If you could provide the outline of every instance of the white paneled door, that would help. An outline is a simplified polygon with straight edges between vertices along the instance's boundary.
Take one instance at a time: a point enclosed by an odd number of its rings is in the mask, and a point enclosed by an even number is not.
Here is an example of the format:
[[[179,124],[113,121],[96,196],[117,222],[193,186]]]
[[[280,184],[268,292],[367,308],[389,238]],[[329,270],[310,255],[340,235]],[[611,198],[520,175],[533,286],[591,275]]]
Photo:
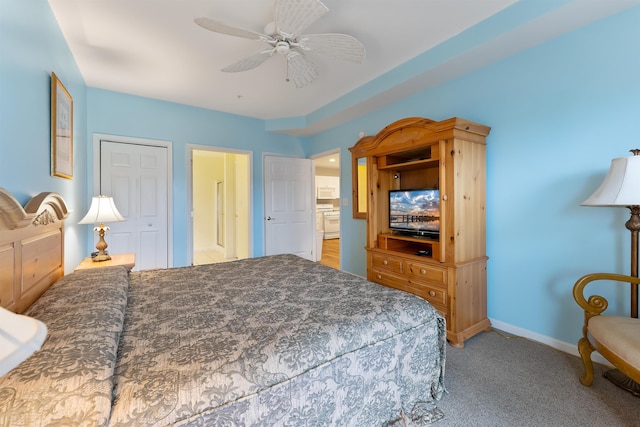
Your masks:
[[[101,140],[100,145],[100,194],[112,196],[119,211],[127,221],[107,224],[110,228],[106,239],[109,246],[107,250],[111,253],[136,253],[136,270],[168,267],[168,168],[167,164],[168,148],[164,147]]]
[[[264,160],[265,224],[265,251],[266,255],[289,253],[295,254],[313,261],[313,239],[315,227],[315,213],[313,209],[312,174],[312,160],[306,159],[271,156],[265,156]]]

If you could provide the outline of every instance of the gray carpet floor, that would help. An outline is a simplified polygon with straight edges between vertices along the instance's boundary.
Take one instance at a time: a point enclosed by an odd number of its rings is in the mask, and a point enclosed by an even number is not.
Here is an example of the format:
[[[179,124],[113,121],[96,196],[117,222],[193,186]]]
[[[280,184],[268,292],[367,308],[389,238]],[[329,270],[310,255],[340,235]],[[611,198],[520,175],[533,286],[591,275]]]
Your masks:
[[[527,339],[510,335],[501,331],[494,330],[482,333],[466,341],[463,350],[447,346],[445,381],[447,391],[437,405],[444,413],[444,418],[434,423],[434,427],[457,426],[537,426],[640,426],[640,399],[617,387],[601,376],[607,367],[596,364],[594,381],[591,387],[583,387],[577,378],[583,373],[582,361],[577,357]]]

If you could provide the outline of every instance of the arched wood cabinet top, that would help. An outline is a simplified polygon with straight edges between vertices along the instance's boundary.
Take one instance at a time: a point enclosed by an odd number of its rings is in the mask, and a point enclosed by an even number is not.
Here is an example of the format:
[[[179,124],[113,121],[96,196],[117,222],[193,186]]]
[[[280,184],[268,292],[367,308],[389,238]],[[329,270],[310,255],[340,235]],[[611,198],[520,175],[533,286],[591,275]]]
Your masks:
[[[490,131],[490,127],[467,120],[456,117],[437,122],[427,118],[411,117],[398,120],[388,125],[378,132],[375,136],[362,138],[355,146],[350,149],[355,155],[354,150],[358,152],[358,156],[372,156],[394,152],[409,150],[414,146],[423,144],[428,141],[434,141],[451,137],[464,133],[468,137],[474,135],[479,137],[478,141],[483,141]]]
[[[62,221],[69,216],[69,211],[65,201],[60,194],[53,192],[42,192],[35,196],[23,207],[13,195],[3,188],[0,187],[0,230],[13,230],[26,227],[31,224],[36,225],[44,225],[58,221]]]
[[[352,154],[352,156],[356,158],[365,157],[368,150],[370,150],[373,145],[374,140],[374,136],[365,136],[360,139],[357,142],[354,146],[349,148]]]

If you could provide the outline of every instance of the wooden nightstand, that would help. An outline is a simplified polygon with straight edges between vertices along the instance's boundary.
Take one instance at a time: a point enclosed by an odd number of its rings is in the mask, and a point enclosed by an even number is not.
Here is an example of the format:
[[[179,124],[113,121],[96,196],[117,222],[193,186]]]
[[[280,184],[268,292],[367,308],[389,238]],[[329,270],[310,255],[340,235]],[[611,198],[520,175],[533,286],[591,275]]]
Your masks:
[[[87,269],[94,268],[99,268],[111,266],[124,266],[130,271],[135,265],[135,253],[130,253],[128,254],[119,254],[111,255],[111,260],[104,261],[98,262],[94,262],[91,257],[86,257],[76,269],[77,270]]]

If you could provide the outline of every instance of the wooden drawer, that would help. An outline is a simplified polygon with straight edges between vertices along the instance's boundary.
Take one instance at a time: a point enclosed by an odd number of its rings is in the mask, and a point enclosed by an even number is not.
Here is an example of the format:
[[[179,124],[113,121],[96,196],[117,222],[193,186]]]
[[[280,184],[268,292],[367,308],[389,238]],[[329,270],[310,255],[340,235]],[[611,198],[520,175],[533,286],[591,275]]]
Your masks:
[[[408,287],[409,283],[406,279],[396,276],[385,271],[377,270],[368,270],[368,280],[394,288],[403,290],[408,291]]]
[[[406,272],[410,279],[415,278],[421,280],[439,284],[446,285],[447,275],[447,269],[443,267],[439,267],[434,265],[420,263],[411,261],[406,261]]]
[[[371,265],[373,269],[380,270],[384,270],[390,272],[403,273],[403,261],[402,259],[384,255],[375,253],[371,253]]]
[[[431,285],[417,281],[408,280],[380,270],[368,270],[368,280],[390,287],[414,294],[423,298],[428,301],[446,315],[447,311],[447,291],[445,286]]]
[[[436,285],[431,285],[410,280],[409,280],[406,290],[425,299],[438,308],[441,312],[446,313],[447,301],[447,288]]]

